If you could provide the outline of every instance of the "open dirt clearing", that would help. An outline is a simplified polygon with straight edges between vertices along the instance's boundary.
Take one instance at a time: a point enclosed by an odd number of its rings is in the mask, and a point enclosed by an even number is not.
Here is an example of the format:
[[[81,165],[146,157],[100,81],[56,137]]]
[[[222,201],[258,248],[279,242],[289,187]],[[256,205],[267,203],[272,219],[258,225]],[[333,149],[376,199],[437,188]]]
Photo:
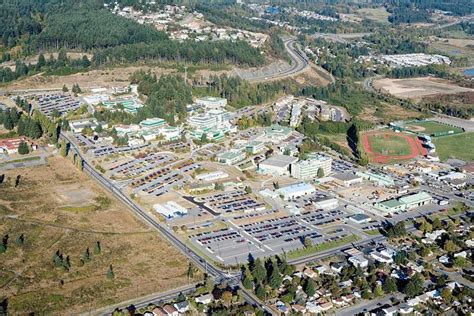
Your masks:
[[[385,93],[389,93],[399,98],[418,99],[427,96],[436,95],[453,94],[463,92],[474,92],[474,89],[464,88],[451,83],[446,80],[429,77],[420,77],[422,78],[398,79],[393,79],[385,78],[374,81],[374,87],[379,90]]]
[[[7,297],[10,314],[76,314],[150,293],[164,291],[187,283],[186,273],[188,262],[181,254],[155,232],[132,215],[130,211],[85,175],[76,170],[70,162],[60,158],[51,158],[45,166],[7,171],[7,185],[0,186],[0,235],[9,237],[7,251],[0,254],[0,298]],[[53,265],[53,255],[57,250],[70,261],[70,270]],[[108,266],[112,265],[115,277],[111,280],[106,277]],[[16,188],[12,185],[17,174],[21,175],[20,185]],[[81,262],[88,247],[90,251],[90,260]],[[101,253],[93,252],[96,241],[100,242]],[[20,245],[17,240],[22,233],[24,237],[24,244]]]

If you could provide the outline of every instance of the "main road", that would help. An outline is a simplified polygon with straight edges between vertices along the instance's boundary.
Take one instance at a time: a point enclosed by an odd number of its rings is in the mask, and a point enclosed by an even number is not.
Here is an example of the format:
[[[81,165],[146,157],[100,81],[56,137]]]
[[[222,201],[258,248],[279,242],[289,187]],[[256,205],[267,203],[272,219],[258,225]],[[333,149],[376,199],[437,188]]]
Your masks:
[[[75,142],[74,138],[69,136],[66,132],[61,132],[60,138],[65,139],[70,145],[73,152],[81,158],[83,163],[83,171],[87,173],[98,182],[112,193],[118,199],[126,205],[138,216],[159,232],[191,261],[198,266],[210,276],[218,283],[225,282],[231,286],[240,287],[243,293],[244,299],[250,304],[258,307],[273,315],[276,314],[272,309],[264,305],[251,293],[242,286],[240,282],[240,273],[229,273],[225,270],[215,266],[212,262],[208,262],[205,258],[190,248],[174,235],[172,231],[162,225],[142,208],[125,195],[117,186],[92,167],[84,156]],[[146,299],[139,302],[139,306],[146,306],[151,303],[161,302],[175,298],[182,292],[187,292],[191,290],[187,287],[186,289],[172,290]],[[109,314],[110,310],[106,308],[104,310],[93,312],[93,314]]]
[[[236,71],[241,78],[246,80],[250,82],[255,82],[273,80],[280,79],[300,73],[306,70],[309,66],[309,60],[305,53],[301,51],[296,40],[293,37],[284,41],[284,45],[290,59],[291,63],[287,69],[282,69],[276,66],[269,66],[256,70],[244,70]]]

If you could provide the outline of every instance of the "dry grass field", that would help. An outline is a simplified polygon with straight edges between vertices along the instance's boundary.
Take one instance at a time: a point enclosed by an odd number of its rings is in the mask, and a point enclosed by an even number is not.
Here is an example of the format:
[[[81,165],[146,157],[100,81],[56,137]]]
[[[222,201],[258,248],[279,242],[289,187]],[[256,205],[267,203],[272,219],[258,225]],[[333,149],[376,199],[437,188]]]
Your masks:
[[[46,314],[69,315],[87,311],[150,293],[163,291],[185,284],[187,280],[187,261],[178,251],[155,232],[132,215],[132,213],[88,177],[75,169],[70,162],[60,158],[51,158],[45,166],[6,171],[7,183],[0,186],[0,233],[2,237],[8,235],[7,251],[0,254],[0,299],[7,298],[9,311],[11,315]],[[69,257],[70,271],[53,263],[53,255],[58,249],[64,258]],[[106,278],[109,265],[113,267],[114,279]],[[90,251],[90,260],[81,262],[88,247]],[[13,183],[18,173],[21,177],[19,186],[15,188]],[[94,252],[94,246],[99,240],[101,248],[100,253]],[[17,242],[22,233],[25,239],[23,244]]]
[[[422,78],[398,79],[392,79],[386,78],[374,81],[374,87],[382,92],[389,93],[397,97],[417,100],[426,96],[452,94],[463,92],[474,92],[474,89],[464,88],[451,83],[446,80],[429,77],[420,77]]]
[[[378,7],[380,8],[366,8],[360,9],[357,11],[358,13],[361,17],[381,23],[389,23],[388,18],[390,15],[390,13],[386,11],[387,10],[383,7]]]

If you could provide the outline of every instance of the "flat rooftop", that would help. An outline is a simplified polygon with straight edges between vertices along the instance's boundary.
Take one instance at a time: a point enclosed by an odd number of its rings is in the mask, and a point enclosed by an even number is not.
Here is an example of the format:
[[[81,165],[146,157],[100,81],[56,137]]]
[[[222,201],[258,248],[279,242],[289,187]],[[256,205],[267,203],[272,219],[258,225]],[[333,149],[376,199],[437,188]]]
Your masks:
[[[277,155],[272,157],[271,157],[261,162],[260,165],[268,166],[281,167],[281,168],[286,167],[291,164],[297,161],[299,159],[296,157],[284,155]]]

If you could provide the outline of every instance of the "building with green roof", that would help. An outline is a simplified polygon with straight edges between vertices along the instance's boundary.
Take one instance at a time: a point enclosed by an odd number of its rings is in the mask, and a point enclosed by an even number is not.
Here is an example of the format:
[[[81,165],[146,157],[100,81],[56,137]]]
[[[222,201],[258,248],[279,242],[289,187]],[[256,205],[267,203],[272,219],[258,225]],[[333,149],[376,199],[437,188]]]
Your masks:
[[[375,204],[376,208],[386,213],[391,214],[397,212],[401,212],[410,210],[421,206],[426,205],[432,202],[432,197],[427,193],[422,191],[417,193],[403,196],[398,198],[386,200]]]

